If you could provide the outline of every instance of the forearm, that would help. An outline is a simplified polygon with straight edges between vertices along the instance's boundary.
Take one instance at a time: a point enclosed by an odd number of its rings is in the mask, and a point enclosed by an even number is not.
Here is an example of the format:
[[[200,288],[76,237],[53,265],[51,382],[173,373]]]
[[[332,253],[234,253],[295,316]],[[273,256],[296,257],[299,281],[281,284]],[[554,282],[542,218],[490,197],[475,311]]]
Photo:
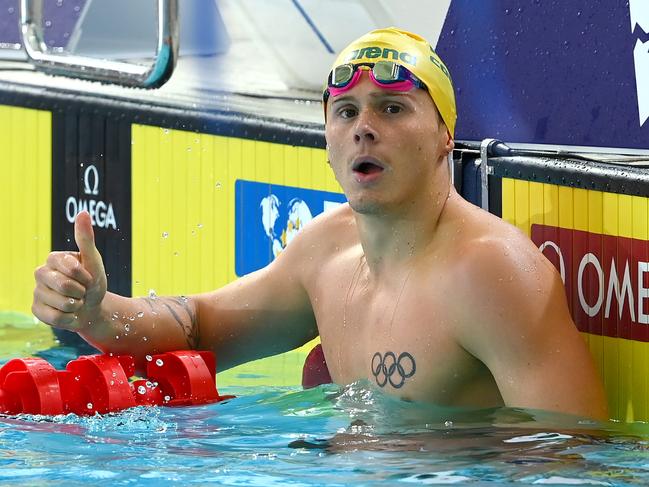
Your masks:
[[[85,316],[78,316],[84,326],[79,330],[79,335],[104,353],[125,354],[134,355],[137,361],[141,363],[145,356],[166,351],[197,348],[200,340],[196,307],[190,298],[180,297],[156,297],[128,298],[107,292],[99,308],[88,312]]]

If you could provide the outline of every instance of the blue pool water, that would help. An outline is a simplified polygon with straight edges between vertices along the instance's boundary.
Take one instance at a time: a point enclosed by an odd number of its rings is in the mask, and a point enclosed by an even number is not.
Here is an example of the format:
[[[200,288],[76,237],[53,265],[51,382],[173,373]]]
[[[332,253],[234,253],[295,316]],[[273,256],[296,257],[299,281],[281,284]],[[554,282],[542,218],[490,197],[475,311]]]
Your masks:
[[[589,424],[567,417],[510,409],[467,411],[407,403],[387,397],[368,384],[358,383],[343,389],[331,385],[305,391],[300,388],[223,388],[220,392],[239,396],[234,400],[205,406],[176,408],[140,407],[112,415],[89,417],[66,416],[54,417],[21,416],[0,418],[0,485],[169,485],[299,485],[397,485],[455,483],[625,485],[649,485],[649,425]],[[58,367],[66,354],[45,357]]]

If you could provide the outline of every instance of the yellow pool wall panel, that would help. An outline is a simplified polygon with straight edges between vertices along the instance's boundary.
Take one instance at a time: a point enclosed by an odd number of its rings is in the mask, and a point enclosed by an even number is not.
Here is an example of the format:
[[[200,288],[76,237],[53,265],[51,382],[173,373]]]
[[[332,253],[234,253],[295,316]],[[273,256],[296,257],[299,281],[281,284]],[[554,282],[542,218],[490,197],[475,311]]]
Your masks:
[[[132,125],[132,287],[134,296],[147,295],[151,290],[160,295],[192,294],[214,290],[236,279],[235,264],[235,182],[240,179],[271,184],[334,192],[342,192],[326,161],[324,149],[299,147],[276,143],[174,130],[145,125]],[[247,364],[219,374],[219,385],[296,385],[301,383],[302,366],[308,352],[317,340],[295,351]]]
[[[0,309],[30,313],[32,294],[34,284],[33,273],[35,268],[44,262],[51,245],[51,112],[14,107],[0,106],[0,160],[2,176],[0,180],[0,227],[5,235],[0,241],[0,271],[2,275],[0,282]]]
[[[2,349],[4,357],[27,354],[34,349],[46,348],[55,342],[50,328],[36,322],[31,313],[31,306],[34,287],[34,269],[44,263],[51,247],[52,175],[51,149],[52,119],[51,112],[17,107],[0,105],[0,212],[0,225],[4,238],[0,239],[0,320],[0,333],[3,344]],[[18,342],[16,336],[22,337]]]
[[[610,193],[504,178],[502,182],[502,217],[531,237],[531,224],[538,224],[584,231],[592,233],[644,240],[649,240],[649,222],[648,199],[644,197]],[[648,383],[649,361],[649,342],[582,333],[587,341],[605,385],[611,417],[623,421],[649,421],[649,388]]]

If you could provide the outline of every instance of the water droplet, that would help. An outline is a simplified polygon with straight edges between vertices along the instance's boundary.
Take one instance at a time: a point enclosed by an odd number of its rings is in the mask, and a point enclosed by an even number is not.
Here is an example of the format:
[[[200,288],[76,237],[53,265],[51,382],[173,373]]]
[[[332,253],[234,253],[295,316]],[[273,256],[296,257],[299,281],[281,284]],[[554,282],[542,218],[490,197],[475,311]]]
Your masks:
[[[80,6],[76,5],[78,6],[75,6],[73,10],[76,12],[79,12],[80,10]]]
[[[165,134],[169,134],[169,129],[165,128],[164,130],[163,128],[163,133]]]
[[[142,395],[144,395],[146,392],[146,388],[144,386],[140,385],[137,390],[138,393]]]
[[[52,23],[50,20],[46,20],[48,21],[45,21],[45,26],[47,27],[51,27]]]
[[[164,396],[164,401],[167,402],[169,402],[171,399],[171,397],[167,395]]]
[[[86,409],[91,409],[93,408],[93,404],[89,402],[90,403],[87,403],[86,407],[88,408]]]
[[[58,8],[59,7],[63,6],[63,0],[57,0],[56,4]]]
[[[148,362],[152,361],[152,356],[150,355],[146,355],[145,357],[146,361],[150,361]]]
[[[124,326],[124,330],[127,332],[131,331],[130,330],[130,325],[127,323],[125,323]]]
[[[116,335],[115,338],[117,340],[121,337],[118,335]]]
[[[11,14],[13,14],[15,10],[14,7],[9,7],[8,9],[8,13]]]
[[[444,426],[448,428],[453,427],[453,423],[454,422],[446,420],[448,421],[445,421]]]
[[[151,381],[146,381],[145,385],[149,388],[153,388],[154,387]]]
[[[70,304],[74,304],[75,302],[74,298],[70,298],[69,300]]]
[[[200,229],[203,228],[203,224],[201,223],[200,223],[196,226]]]
[[[191,152],[192,150],[192,148],[191,147],[187,147],[186,150],[187,152]]]
[[[218,181],[217,181],[215,185],[216,189],[220,189],[222,187],[222,183]]]
[[[179,254],[180,253],[176,251],[172,254],[175,256],[178,256]]]
[[[140,311],[142,312],[138,312],[137,315],[138,318],[142,318],[144,316],[144,312]]]
[[[162,233],[161,237],[166,239],[167,237],[168,239],[169,233],[165,231],[163,232]]]
[[[145,336],[143,336],[143,341],[147,341],[149,339]]]
[[[157,359],[155,363],[156,363],[157,366],[162,366],[164,363],[162,359]]]
[[[112,381],[111,379],[110,384],[112,387],[115,383],[115,381],[113,380]]]
[[[150,289],[148,293],[148,297],[152,299],[156,299],[157,297],[157,295],[154,289]]]

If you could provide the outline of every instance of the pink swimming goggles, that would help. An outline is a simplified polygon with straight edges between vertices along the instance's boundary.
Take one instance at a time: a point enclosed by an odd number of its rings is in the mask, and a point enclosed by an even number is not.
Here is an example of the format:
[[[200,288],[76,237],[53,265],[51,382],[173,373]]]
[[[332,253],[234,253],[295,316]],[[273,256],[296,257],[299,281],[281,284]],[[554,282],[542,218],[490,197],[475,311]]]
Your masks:
[[[427,89],[425,84],[405,67],[392,61],[379,61],[376,63],[342,64],[334,68],[329,75],[328,80],[328,85],[323,94],[323,101],[326,103],[329,97],[334,97],[339,95],[350,89],[359,81],[362,70],[368,70],[370,78],[376,85],[382,88],[395,91],[409,91],[414,87]]]

